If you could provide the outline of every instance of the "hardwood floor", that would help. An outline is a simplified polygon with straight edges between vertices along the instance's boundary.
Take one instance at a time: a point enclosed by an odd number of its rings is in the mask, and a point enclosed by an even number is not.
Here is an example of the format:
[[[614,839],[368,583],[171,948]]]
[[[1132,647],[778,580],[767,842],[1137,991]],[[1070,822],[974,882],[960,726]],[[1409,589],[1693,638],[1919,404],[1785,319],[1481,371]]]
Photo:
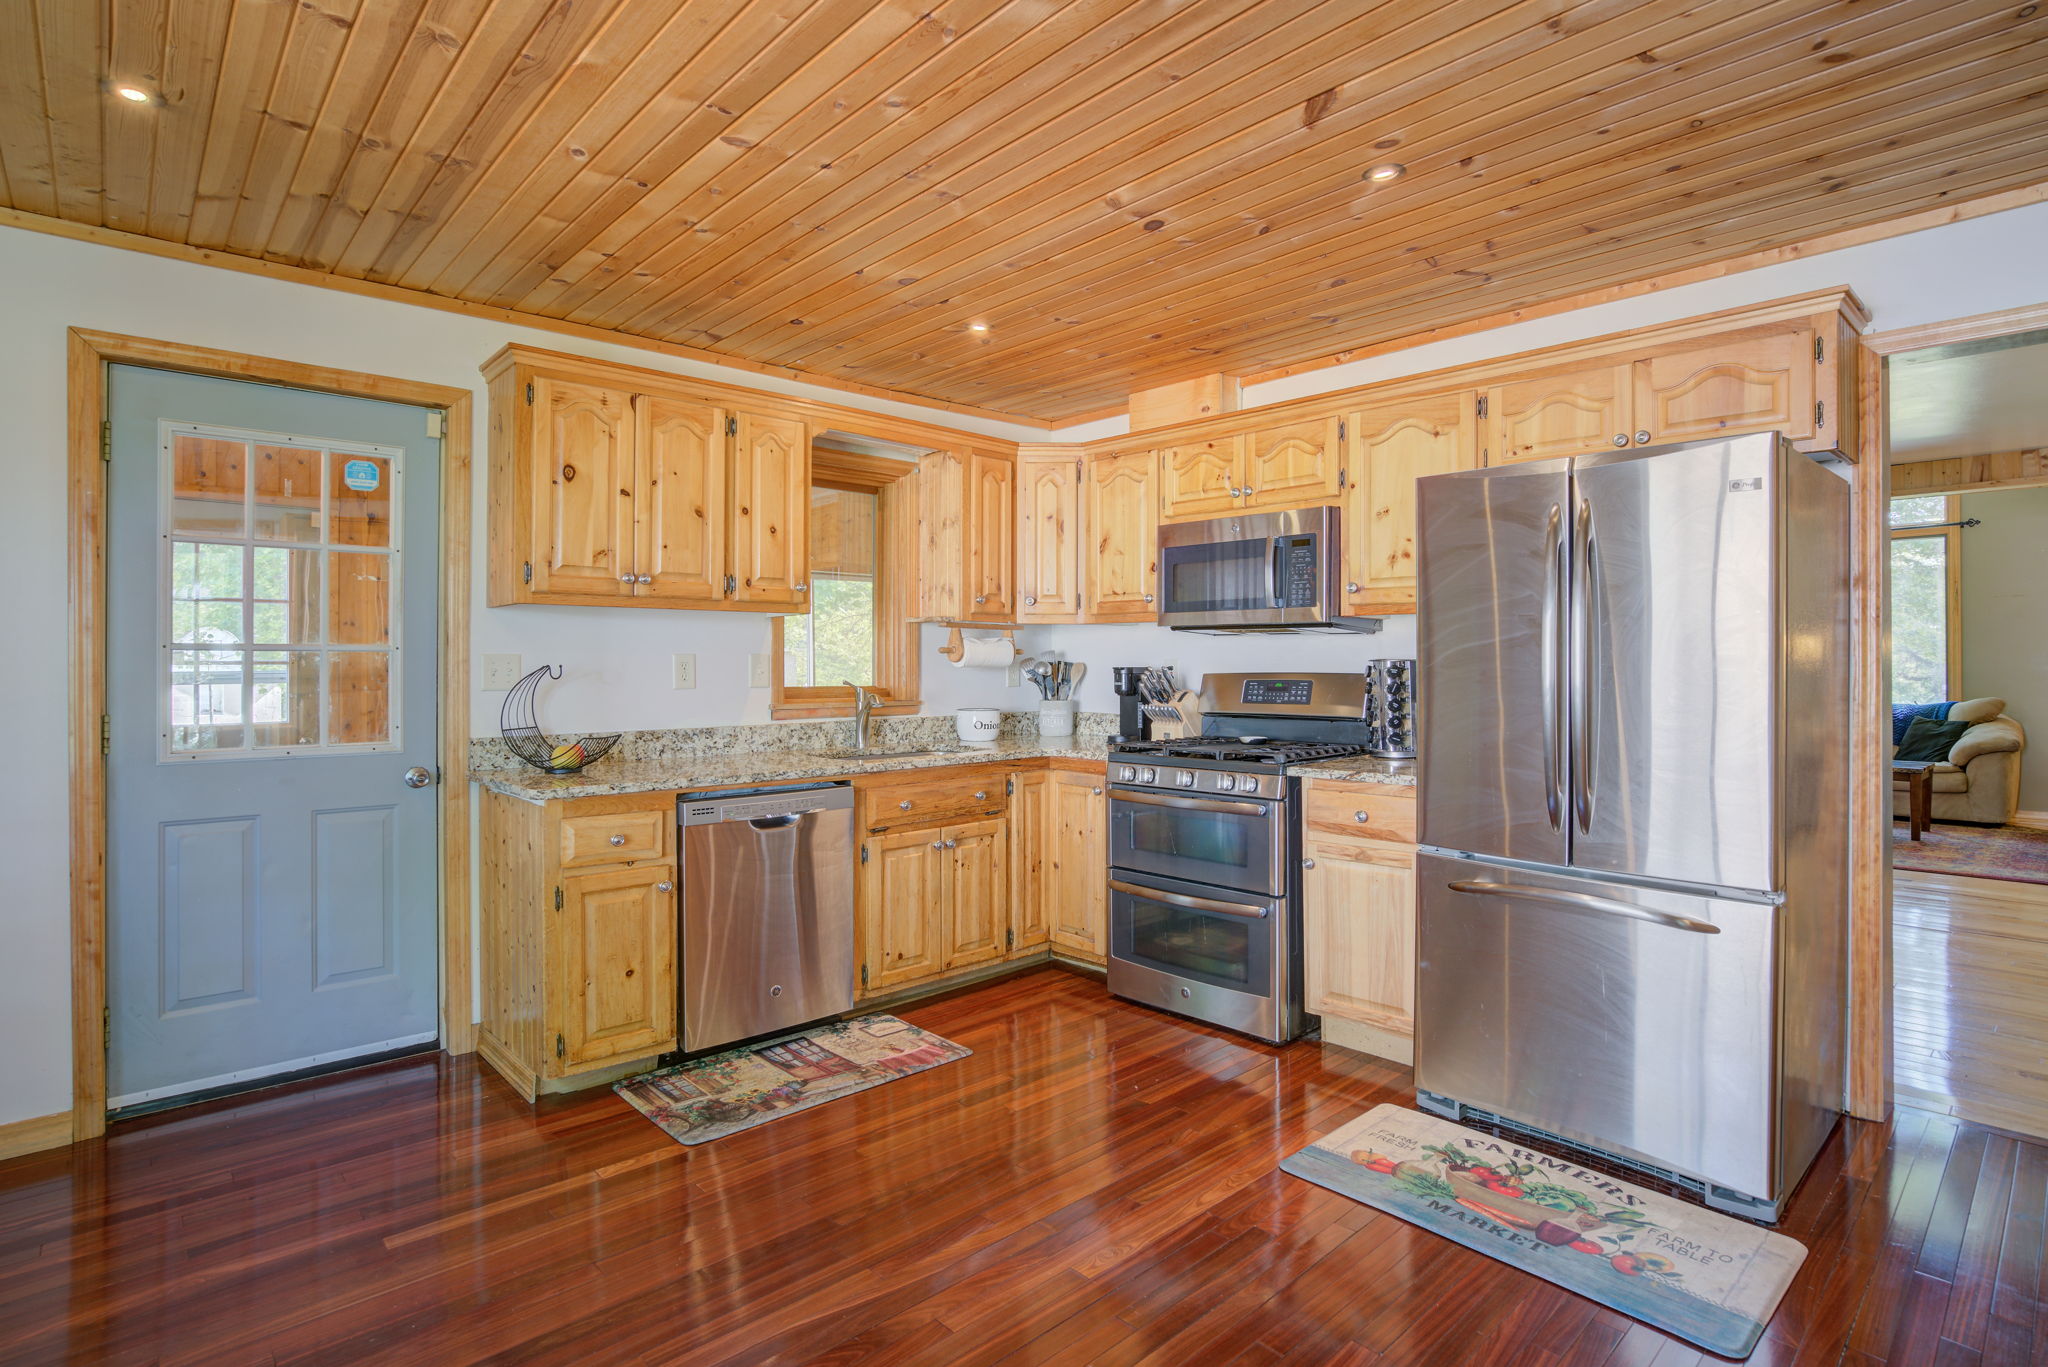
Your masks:
[[[1900,1100],[2023,1134],[2048,1137],[2048,885],[1899,871],[1894,882],[1894,1079]]]
[[[431,1056],[115,1126],[105,1140],[0,1164],[0,1359],[10,1364],[716,1363],[1480,1364],[1670,1366],[1716,1361],[1616,1313],[1276,1170],[1281,1156],[1374,1103],[1411,1100],[1407,1070],[1313,1042],[1276,1050],[1108,999],[1098,982],[1048,968],[904,1011],[908,1019],[973,1048],[973,1057],[689,1150],[674,1143],[605,1090],[528,1107],[472,1060]],[[1784,1228],[1812,1252],[1752,1363],[2048,1364],[2042,1258],[2048,1150],[1932,1112],[1902,1109],[1893,1125],[1845,1122],[1792,1204]]]

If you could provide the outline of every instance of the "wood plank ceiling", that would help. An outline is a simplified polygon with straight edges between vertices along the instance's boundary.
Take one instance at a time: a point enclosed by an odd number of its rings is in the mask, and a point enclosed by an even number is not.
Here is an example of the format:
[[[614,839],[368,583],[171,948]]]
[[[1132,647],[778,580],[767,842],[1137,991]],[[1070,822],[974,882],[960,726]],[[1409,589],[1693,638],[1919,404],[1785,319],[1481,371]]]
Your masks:
[[[1585,290],[2048,180],[2048,15],[2019,0],[951,0],[0,0],[0,198],[18,210],[559,318],[947,401],[1059,420],[1119,406],[1128,392],[1206,372],[1254,373]],[[161,96],[137,105],[110,93],[124,81]],[[1384,185],[1362,173],[1389,160],[1408,170]]]

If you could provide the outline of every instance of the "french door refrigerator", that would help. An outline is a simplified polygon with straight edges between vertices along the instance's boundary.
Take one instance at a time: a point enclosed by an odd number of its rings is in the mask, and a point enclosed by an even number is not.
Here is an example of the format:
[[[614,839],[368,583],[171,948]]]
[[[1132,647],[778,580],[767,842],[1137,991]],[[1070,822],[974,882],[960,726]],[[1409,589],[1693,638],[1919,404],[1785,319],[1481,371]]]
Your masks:
[[[1481,469],[1419,480],[1420,829],[1416,1079],[1421,1105],[1455,1119],[1473,1115],[1596,1150],[1680,1182],[1714,1206],[1771,1220],[1826,1138],[1841,1107],[1845,994],[1848,659],[1848,484],[1771,433]]]

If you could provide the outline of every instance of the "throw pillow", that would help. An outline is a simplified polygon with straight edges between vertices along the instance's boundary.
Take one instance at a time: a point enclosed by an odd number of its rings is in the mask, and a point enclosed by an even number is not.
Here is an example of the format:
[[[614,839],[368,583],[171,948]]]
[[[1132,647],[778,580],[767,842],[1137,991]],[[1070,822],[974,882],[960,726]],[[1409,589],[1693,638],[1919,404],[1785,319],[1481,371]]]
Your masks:
[[[1946,761],[1952,748],[1970,724],[1963,721],[1934,721],[1921,716],[1912,720],[1894,757],[1906,761]]]

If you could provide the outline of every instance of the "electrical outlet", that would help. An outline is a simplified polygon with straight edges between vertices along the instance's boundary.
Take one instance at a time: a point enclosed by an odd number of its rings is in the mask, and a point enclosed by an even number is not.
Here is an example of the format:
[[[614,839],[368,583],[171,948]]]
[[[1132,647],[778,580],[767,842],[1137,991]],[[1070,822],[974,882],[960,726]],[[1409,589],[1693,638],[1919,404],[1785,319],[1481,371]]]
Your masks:
[[[673,654],[672,659],[672,688],[679,690],[695,688],[697,684],[696,677],[696,658],[694,654]]]
[[[750,653],[749,687],[770,687],[769,654],[765,653]]]
[[[515,685],[523,673],[521,656],[516,654],[485,654],[482,658],[481,682],[480,686],[483,691],[507,691]]]
[[[1020,687],[1024,682],[1022,671],[1019,665],[1013,661],[1006,669],[1005,683],[1007,687],[1012,688]]]

